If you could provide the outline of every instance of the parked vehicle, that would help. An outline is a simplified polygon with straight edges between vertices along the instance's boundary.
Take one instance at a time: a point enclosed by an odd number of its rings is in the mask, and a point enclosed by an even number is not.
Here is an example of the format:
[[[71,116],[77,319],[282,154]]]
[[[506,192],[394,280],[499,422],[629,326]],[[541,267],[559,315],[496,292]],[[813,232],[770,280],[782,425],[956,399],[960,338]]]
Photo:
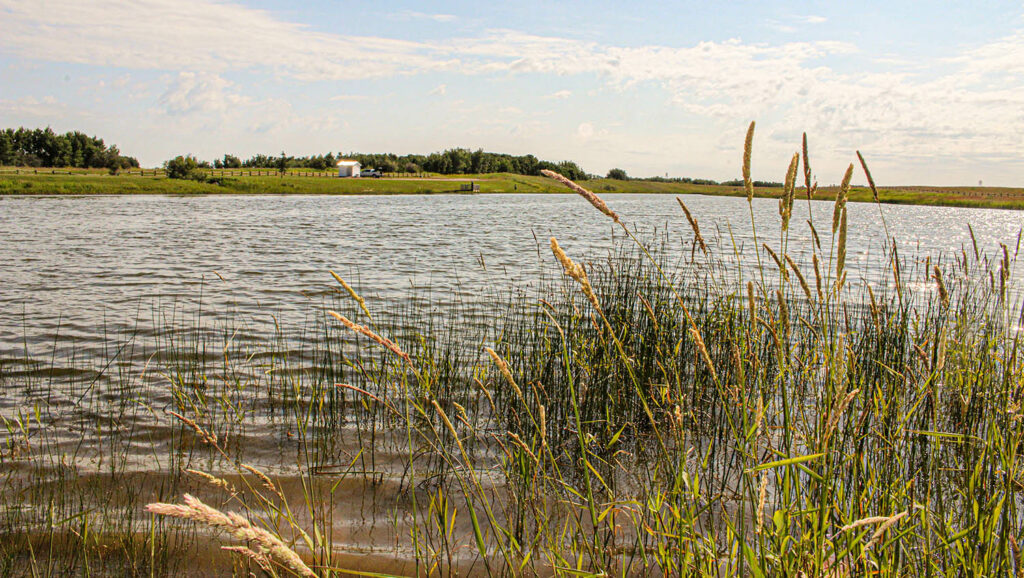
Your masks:
[[[381,171],[374,169],[370,168],[361,170],[359,176],[364,178],[368,177],[377,178],[381,178],[382,176]]]

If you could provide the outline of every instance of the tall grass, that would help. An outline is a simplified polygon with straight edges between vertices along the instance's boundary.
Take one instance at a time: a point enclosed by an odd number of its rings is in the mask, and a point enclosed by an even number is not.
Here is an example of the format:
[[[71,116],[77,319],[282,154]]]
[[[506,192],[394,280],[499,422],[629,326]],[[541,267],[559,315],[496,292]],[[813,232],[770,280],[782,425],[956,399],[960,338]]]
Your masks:
[[[0,572],[54,575],[73,572],[135,575],[248,571],[267,574],[567,575],[859,576],[864,575],[1016,575],[1020,563],[1022,399],[1021,303],[1012,278],[1021,236],[993,256],[974,249],[923,260],[902,255],[894,238],[887,239],[879,278],[853,281],[845,255],[849,169],[823,243],[812,221],[811,247],[793,247],[789,235],[804,224],[789,222],[802,160],[807,198],[815,193],[806,147],[788,165],[779,239],[761,238],[754,270],[729,238],[701,235],[700,217],[679,202],[693,233],[691,251],[671,260],[667,237],[639,239],[628,219],[588,190],[575,188],[623,234],[603,260],[568,254],[552,239],[552,256],[565,275],[540,278],[530,291],[494,291],[492,316],[484,323],[457,307],[446,320],[418,304],[372,304],[340,276],[338,292],[298,336],[278,332],[265,340],[243,327],[205,327],[200,320],[161,333],[151,349],[126,336],[111,367],[135,367],[145,358],[144,371],[95,371],[53,381],[33,359],[0,364],[0,383],[35,405],[4,412]],[[221,530],[227,552],[218,555],[205,536]],[[748,181],[753,124],[743,160]]]

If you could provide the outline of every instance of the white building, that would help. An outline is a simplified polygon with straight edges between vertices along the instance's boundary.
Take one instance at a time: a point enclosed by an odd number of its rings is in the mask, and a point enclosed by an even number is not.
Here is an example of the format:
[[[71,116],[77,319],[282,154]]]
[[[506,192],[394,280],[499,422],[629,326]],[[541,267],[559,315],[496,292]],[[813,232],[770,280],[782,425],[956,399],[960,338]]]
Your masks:
[[[339,177],[360,177],[361,164],[358,161],[349,159],[340,159],[337,163]]]

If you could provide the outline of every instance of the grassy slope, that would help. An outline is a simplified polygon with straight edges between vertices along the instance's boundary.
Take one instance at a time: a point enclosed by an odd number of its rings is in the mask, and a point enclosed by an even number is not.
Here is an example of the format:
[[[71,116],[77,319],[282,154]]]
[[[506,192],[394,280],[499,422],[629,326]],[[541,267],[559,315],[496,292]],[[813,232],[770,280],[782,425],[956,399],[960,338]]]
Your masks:
[[[479,184],[481,193],[562,193],[566,190],[547,178],[507,174],[465,175],[457,178],[409,179],[344,179],[291,176],[283,177],[227,177],[220,185],[145,176],[112,176],[98,173],[65,175],[14,175],[0,173],[0,195],[25,194],[424,194],[461,192],[460,187],[470,181]],[[1024,209],[1024,189],[983,187],[943,188],[933,187],[883,187],[880,191],[882,201],[888,203]],[[650,193],[740,196],[744,194],[741,187],[600,179],[584,183],[597,193]],[[869,189],[853,189],[849,200],[870,202],[872,198]],[[757,189],[757,196],[776,197],[782,190],[778,188]],[[820,189],[816,198],[833,199],[836,189]]]

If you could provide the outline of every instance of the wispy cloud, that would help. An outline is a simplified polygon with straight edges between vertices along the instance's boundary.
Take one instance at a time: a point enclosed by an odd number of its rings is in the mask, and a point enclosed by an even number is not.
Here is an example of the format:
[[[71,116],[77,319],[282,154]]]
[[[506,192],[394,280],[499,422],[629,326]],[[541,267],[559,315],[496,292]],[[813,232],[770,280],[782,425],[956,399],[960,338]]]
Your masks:
[[[456,16],[451,14],[435,13],[426,13],[408,10],[397,13],[394,17],[398,19],[413,20],[427,20],[442,23],[452,22],[457,20]]]
[[[447,84],[440,84],[432,89],[426,94],[436,96],[442,96],[446,94],[447,90]]]
[[[572,94],[572,91],[563,89],[555,92],[544,97],[546,99],[550,99],[561,100],[569,98]]]

